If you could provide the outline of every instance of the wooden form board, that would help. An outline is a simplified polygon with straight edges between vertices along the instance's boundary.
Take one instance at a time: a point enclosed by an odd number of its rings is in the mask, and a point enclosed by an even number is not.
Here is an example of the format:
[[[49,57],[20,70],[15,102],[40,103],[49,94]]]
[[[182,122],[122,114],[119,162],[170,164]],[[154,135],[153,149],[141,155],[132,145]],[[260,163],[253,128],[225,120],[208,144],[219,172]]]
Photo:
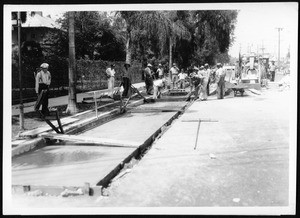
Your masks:
[[[20,136],[30,136],[40,134],[40,133],[52,130],[48,125],[40,127],[39,128],[23,132],[24,133],[20,133]],[[63,125],[67,125],[75,122],[79,120],[79,119],[69,117],[61,119],[61,124]],[[54,120],[52,123],[54,123],[52,124],[56,126],[58,125],[57,121]]]
[[[81,144],[85,144],[92,145],[90,144],[97,145],[107,146],[118,147],[138,147],[142,144],[140,144],[136,142],[121,140],[123,141],[119,140],[104,138],[97,138],[82,136],[78,135],[74,135],[58,134],[45,133],[40,135],[43,137],[49,139],[54,139],[68,141],[74,142],[76,143],[77,142]]]

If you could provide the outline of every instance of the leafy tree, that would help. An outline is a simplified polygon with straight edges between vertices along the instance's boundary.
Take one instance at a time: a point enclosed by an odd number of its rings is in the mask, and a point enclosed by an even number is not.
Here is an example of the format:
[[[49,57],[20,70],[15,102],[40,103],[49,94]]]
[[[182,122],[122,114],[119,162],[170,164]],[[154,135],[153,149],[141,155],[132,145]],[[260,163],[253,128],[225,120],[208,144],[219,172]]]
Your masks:
[[[214,65],[216,55],[227,52],[230,45],[233,41],[233,34],[235,26],[237,15],[237,11],[231,10],[207,10],[203,11],[194,11],[192,16],[195,21],[195,40],[194,55],[193,59],[200,64],[207,62]]]

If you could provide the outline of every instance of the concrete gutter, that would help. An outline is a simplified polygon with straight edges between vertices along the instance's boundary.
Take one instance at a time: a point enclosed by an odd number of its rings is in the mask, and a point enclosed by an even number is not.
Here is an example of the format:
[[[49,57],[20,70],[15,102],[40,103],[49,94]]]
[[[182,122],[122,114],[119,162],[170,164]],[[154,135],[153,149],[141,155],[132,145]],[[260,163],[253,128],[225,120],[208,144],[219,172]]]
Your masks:
[[[112,180],[112,179],[118,175],[125,165],[125,164],[130,162],[133,158],[140,159],[145,153],[159,135],[164,133],[164,130],[188,108],[188,107],[193,103],[189,102],[183,106],[182,109],[177,112],[164,124],[156,131],[147,138],[144,143],[137,148],[114,168],[103,178],[100,179],[96,186],[90,187],[89,184],[82,184],[84,185],[79,187],[53,186],[48,186],[16,185],[12,185],[13,193],[34,193],[35,191],[38,193],[46,193],[50,195],[59,195],[63,193],[66,189],[75,191],[81,189],[83,190],[83,194],[91,196],[94,195],[105,195],[105,189],[109,184]],[[112,117],[117,116],[116,111],[119,111],[119,109],[115,109],[109,113],[104,114],[102,119],[97,118],[90,119],[86,119],[78,129],[91,128],[102,120],[109,119],[107,115],[112,114]],[[46,146],[45,140],[41,138],[37,138],[35,143],[39,142]],[[131,103],[131,105],[138,105],[143,104],[143,99]],[[31,150],[31,146],[28,146],[24,152]],[[73,133],[78,130],[74,128]],[[32,143],[28,142],[29,145]],[[72,132],[72,130],[69,131]]]

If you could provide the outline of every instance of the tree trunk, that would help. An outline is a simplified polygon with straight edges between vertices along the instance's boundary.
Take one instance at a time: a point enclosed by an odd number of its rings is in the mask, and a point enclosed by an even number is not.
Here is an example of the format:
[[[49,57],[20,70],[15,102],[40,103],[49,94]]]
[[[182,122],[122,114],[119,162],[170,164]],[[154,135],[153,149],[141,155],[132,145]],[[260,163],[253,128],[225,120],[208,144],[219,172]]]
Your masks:
[[[76,89],[76,75],[75,68],[76,64],[75,55],[75,43],[74,24],[74,13],[76,12],[68,12],[69,26],[69,67],[68,65],[69,73],[69,95],[68,102],[67,113],[73,114],[77,113],[78,109],[77,108]]]
[[[131,47],[130,42],[131,44],[130,39],[130,32],[127,33],[126,46],[126,62],[130,63],[131,59],[131,50],[130,45]]]
[[[169,41],[169,71],[171,69],[172,65],[172,42],[173,44],[172,40],[172,36],[170,34]],[[170,72],[169,75],[170,81],[172,77],[171,73]]]

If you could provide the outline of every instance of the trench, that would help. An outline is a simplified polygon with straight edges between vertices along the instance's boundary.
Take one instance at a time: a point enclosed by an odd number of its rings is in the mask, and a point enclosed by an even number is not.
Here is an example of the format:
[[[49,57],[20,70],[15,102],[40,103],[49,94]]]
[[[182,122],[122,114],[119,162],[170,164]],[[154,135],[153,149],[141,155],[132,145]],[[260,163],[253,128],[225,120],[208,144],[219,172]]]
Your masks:
[[[185,102],[187,92],[170,92],[163,95],[154,103],[147,103],[129,108],[126,113],[122,114],[115,113],[96,123],[70,130],[62,139],[55,137],[47,140],[47,145],[39,149],[36,149],[18,157],[13,159],[13,166],[12,179],[13,193],[22,193],[30,191],[41,190],[45,193],[52,195],[57,195],[61,193],[66,189],[75,191],[81,188],[85,194],[90,195],[103,194],[103,190],[108,187],[113,180],[130,164],[140,162],[151,148],[154,141],[163,136],[164,133],[171,125],[193,102]]]

